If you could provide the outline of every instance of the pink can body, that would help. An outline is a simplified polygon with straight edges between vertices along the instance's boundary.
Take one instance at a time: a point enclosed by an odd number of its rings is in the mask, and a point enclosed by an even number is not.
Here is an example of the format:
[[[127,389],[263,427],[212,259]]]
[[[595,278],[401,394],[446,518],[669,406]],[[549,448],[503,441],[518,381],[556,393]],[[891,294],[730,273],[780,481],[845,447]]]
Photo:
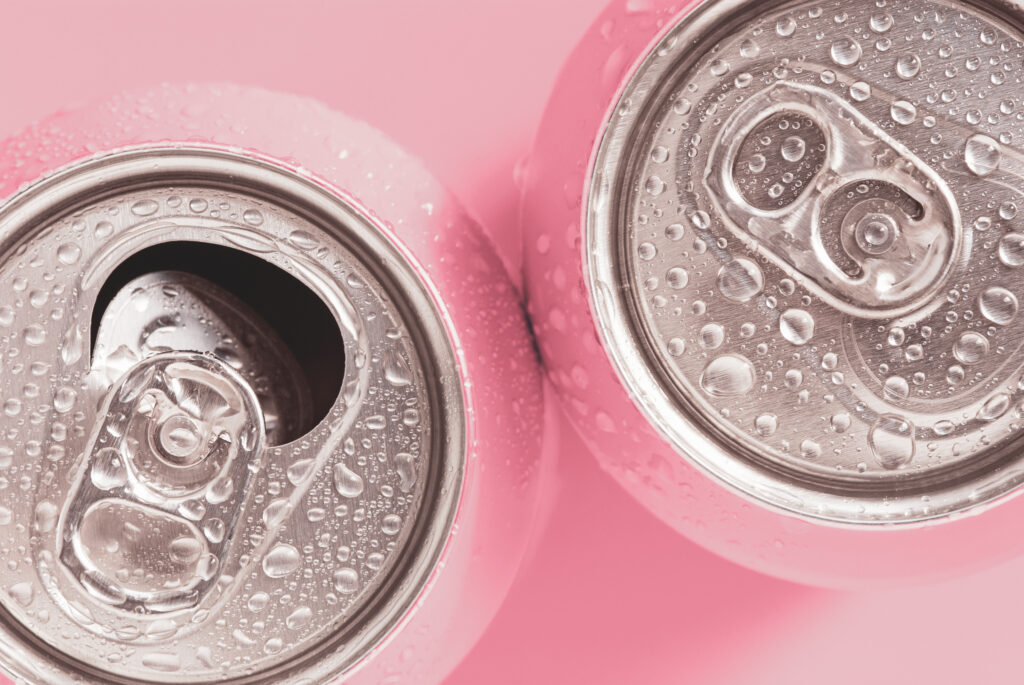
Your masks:
[[[529,310],[545,366],[573,422],[606,471],[649,510],[679,532],[711,550],[744,566],[783,578],[821,586],[857,588],[950,575],[1010,558],[1021,552],[1023,500],[1013,494],[969,512],[914,524],[863,526],[832,524],[794,515],[754,502],[693,465],[656,431],[639,410],[608,355],[595,322],[592,296],[585,273],[586,213],[596,154],[624,88],[657,42],[699,2],[617,0],[605,9],[573,52],[557,80],[523,176],[524,197],[522,210],[525,286]]]
[[[315,181],[371,217],[379,231],[398,246],[432,294],[443,317],[461,374],[467,436],[463,481],[454,522],[438,564],[412,606],[391,632],[340,680],[349,683],[438,683],[455,667],[479,637],[501,603],[524,554],[539,508],[544,416],[542,379],[517,292],[487,238],[450,194],[437,183],[422,165],[377,131],[308,99],[234,86],[167,86],[118,96],[94,106],[55,115],[1,144],[0,198],[8,198],[28,184],[76,162],[129,148],[178,144],[228,150],[257,158]]]

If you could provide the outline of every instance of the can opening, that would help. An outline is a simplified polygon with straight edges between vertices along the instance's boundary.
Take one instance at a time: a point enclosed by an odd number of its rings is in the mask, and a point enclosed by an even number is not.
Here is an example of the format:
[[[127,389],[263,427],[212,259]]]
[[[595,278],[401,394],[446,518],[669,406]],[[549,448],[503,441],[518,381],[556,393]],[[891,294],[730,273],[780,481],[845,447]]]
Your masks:
[[[114,297],[131,281],[143,275],[166,271],[182,272],[203,278],[240,299],[261,317],[292,353],[302,374],[301,385],[308,389],[312,410],[305,419],[290,426],[290,431],[278,437],[278,443],[290,442],[309,432],[325,418],[339,395],[344,375],[344,344],[338,324],[325,303],[308,287],[279,267],[259,257],[228,247],[196,242],[178,241],[150,247],[131,256],[114,270],[101,289],[92,313],[90,350],[94,351],[100,321]]]

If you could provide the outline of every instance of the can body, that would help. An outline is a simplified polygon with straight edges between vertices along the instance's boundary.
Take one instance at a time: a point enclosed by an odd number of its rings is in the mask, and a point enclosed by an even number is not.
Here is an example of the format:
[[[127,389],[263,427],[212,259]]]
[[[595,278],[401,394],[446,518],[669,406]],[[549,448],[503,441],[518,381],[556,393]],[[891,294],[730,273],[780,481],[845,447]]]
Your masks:
[[[956,178],[979,176],[974,147],[978,141],[977,118],[968,115],[966,129],[942,109],[955,95],[900,100],[901,88],[910,89],[929,63],[951,80],[977,68],[968,58],[965,70],[938,62],[961,47],[952,39],[936,53],[902,54],[888,49],[908,22],[917,28],[905,38],[909,45],[945,37],[942,28],[959,6],[896,8],[885,3],[843,8],[838,4],[791,7],[767,3],[708,2],[615,2],[608,6],[575,50],[558,78],[523,177],[524,262],[528,307],[546,367],[569,415],[602,464],[632,495],[673,528],[711,550],[748,567],[795,581],[833,587],[860,587],[947,575],[997,562],[1019,553],[1021,501],[1012,482],[993,493],[976,487],[955,511],[933,512],[928,506],[941,498],[915,493],[914,515],[902,519],[891,511],[904,512],[897,485],[865,497],[818,491],[795,478],[773,475],[763,482],[762,462],[748,471],[731,461],[740,450],[720,437],[715,421],[728,422],[731,413],[716,407],[703,415],[691,405],[713,398],[747,393],[748,405],[732,407],[732,414],[751,412],[746,434],[757,440],[777,433],[789,412],[785,404],[804,405],[807,395],[796,396],[802,378],[821,378],[823,385],[852,388],[849,369],[836,368],[833,356],[816,357],[806,374],[790,375],[785,370],[819,340],[824,343],[815,353],[828,352],[820,331],[802,309],[821,301],[842,312],[835,332],[860,317],[871,322],[864,337],[881,334],[876,350],[899,349],[899,361],[928,359],[928,343],[904,353],[902,331],[890,329],[883,323],[914,318],[891,302],[882,305],[854,295],[838,297],[820,284],[838,282],[816,276],[807,265],[770,252],[790,238],[740,235],[745,229],[732,229],[738,206],[758,203],[733,186],[719,203],[707,199],[663,211],[657,203],[678,186],[679,197],[690,198],[695,186],[713,199],[718,176],[739,168],[738,163],[714,158],[713,143],[744,149],[738,142],[792,100],[783,89],[815,94],[793,108],[813,119],[834,106],[838,120],[851,121],[876,98],[891,97],[879,118],[857,130],[865,131],[881,121],[871,143],[898,146],[900,137],[916,123],[925,127],[949,125],[945,146],[927,163],[956,158],[964,172],[926,185],[932,190],[946,183],[959,193]],[[704,366],[703,375],[672,385],[636,341],[646,336],[608,313],[629,309],[616,303],[647,287],[663,299],[635,295],[636,309],[673,305],[673,292],[688,293],[707,270],[712,286],[675,309],[677,337],[651,342],[659,359],[694,355]],[[914,448],[890,450],[902,441],[879,442],[879,423],[891,422],[902,433],[911,424],[879,408],[874,424],[850,429],[850,414],[833,410],[823,415],[829,435],[860,433],[878,459],[857,467],[880,472],[879,479],[907,468]],[[635,287],[622,273],[659,261],[666,247],[692,261],[688,269],[664,270]],[[814,468],[830,456],[808,427],[806,435],[795,431],[785,447]],[[757,365],[740,354],[715,357],[731,343],[742,345],[752,340],[746,353],[752,360],[781,352],[775,373],[733,373]],[[982,259],[958,241],[969,232],[949,218],[949,250],[944,265]],[[675,134],[688,125],[696,133],[683,144],[650,147],[631,157],[629,151],[639,137]],[[917,392],[910,383],[909,400],[899,391],[903,378],[891,379],[877,393],[885,406],[905,408]],[[749,303],[744,324],[713,317],[739,302]],[[764,210],[759,228],[780,225],[798,212]],[[688,186],[681,171],[688,149],[690,159],[708,159]],[[653,164],[678,170],[651,177],[632,176],[634,167]],[[858,448],[835,443],[836,470],[842,469]],[[622,246],[606,236],[618,231],[639,242],[649,235],[652,242]],[[920,204],[930,212],[958,206],[953,200],[935,199]],[[655,211],[638,221],[633,206],[622,209],[627,197]],[[782,186],[765,188],[767,203],[788,201]],[[992,29],[980,28],[980,47],[1000,43]],[[797,153],[782,147],[781,157],[791,162],[805,157],[802,138]],[[787,54],[787,38],[804,35],[802,49]],[[907,278],[923,291],[932,277],[920,274]],[[935,301],[953,302],[962,292],[931,294]],[[719,83],[716,95],[703,96],[698,84]],[[843,395],[829,389],[822,403],[843,403]],[[825,150],[838,134],[835,127],[814,150]],[[792,298],[794,281],[807,292],[801,304]],[[763,154],[748,162],[751,171],[764,169]],[[950,386],[959,381],[958,369],[944,372]],[[868,307],[893,307],[889,320]],[[1005,231],[1013,232],[1012,211],[1004,212]],[[686,77],[672,83],[674,70],[692,69]],[[929,436],[944,435],[946,424],[939,422]],[[750,122],[734,125],[742,116],[727,113],[744,110]],[[765,348],[754,348],[763,331],[767,332]],[[790,277],[770,284],[769,272]],[[983,24],[1001,11],[999,4],[991,14],[979,19]],[[862,520],[865,509],[879,514],[869,521]],[[826,186],[826,176],[817,176],[815,189]],[[979,301],[982,315],[989,321],[984,297]],[[770,57],[784,58],[777,64],[757,62]],[[711,452],[722,456],[722,463],[705,457]],[[875,254],[872,244],[856,255]],[[607,161],[612,158],[625,159],[618,168]],[[990,84],[1001,85],[1004,77],[996,74]],[[944,323],[964,320],[948,313]],[[963,359],[953,347],[952,362]],[[975,219],[963,211],[967,227]],[[653,313],[644,321],[655,328]],[[702,328],[686,321],[709,322]],[[692,267],[697,254],[703,267]],[[804,122],[804,132],[816,125]],[[842,165],[831,160],[830,170]]]
[[[65,531],[59,563],[45,550],[39,558],[60,569],[56,583],[79,582],[94,620],[84,622],[103,644],[135,643],[116,657],[63,655],[61,645],[33,627],[45,644],[30,644],[11,633],[3,638],[4,669],[16,679],[31,682],[111,682],[116,679],[186,682],[242,676],[276,682],[440,682],[467,652],[499,606],[526,547],[536,510],[544,423],[541,378],[517,295],[487,239],[448,193],[414,160],[373,129],[304,99],[230,86],[167,87],[126,95],[45,121],[5,142],[0,187],[9,211],[80,181],[118,192],[152,171],[127,215],[192,214],[166,237],[146,238],[116,259],[168,240],[179,241],[184,265],[193,259],[189,240],[221,242],[266,262],[277,259],[274,243],[295,251],[292,266],[277,264],[308,286],[345,272],[350,292],[385,289],[365,311],[343,302],[331,311],[343,330],[336,350],[290,336],[287,327],[305,327],[301,313],[278,330],[285,345],[310,352],[307,366],[282,361],[249,388],[247,367],[284,355],[274,335],[233,356],[203,349],[201,339],[152,347],[157,378],[187,366],[195,384],[246,405],[262,404],[263,443],[243,433],[224,442],[252,452],[248,471],[238,469],[228,487],[205,486],[204,496],[176,508],[167,504],[190,487],[180,475],[195,467],[190,419],[164,419],[155,439],[168,462],[125,476],[124,456],[97,450],[107,437],[95,437],[82,458],[68,453],[64,470],[86,474],[66,497],[107,497],[89,508],[55,501],[39,504],[28,527],[45,537],[54,526]],[[278,297],[252,280],[232,295],[174,270],[151,275],[140,261],[127,290],[111,299],[102,322],[94,315],[91,336],[96,360],[117,346],[104,335],[131,341],[219,322],[221,340],[252,343],[252,334],[230,330],[261,321],[245,298]],[[90,540],[103,527],[103,507],[129,512],[156,532],[174,528],[170,562],[181,563],[197,544],[223,556],[191,580],[166,579],[156,592],[139,592],[141,580],[104,573],[119,545],[108,542],[103,553]],[[347,256],[330,265],[332,220],[321,216],[325,233],[297,229],[281,244],[236,231],[247,226],[262,230],[299,208],[303,197],[351,214],[359,229],[340,228],[337,243]],[[411,386],[432,394],[430,417],[437,463],[409,447],[408,438],[351,440],[359,431],[405,431],[427,414],[414,398],[400,401]],[[215,188],[257,188],[267,178],[295,188],[296,196],[260,195],[263,210],[241,210],[228,190],[201,194],[188,185],[217,178]],[[111,353],[105,374],[117,386],[93,421],[109,420],[133,394],[123,383],[153,378],[153,371],[125,370]],[[132,297],[178,302],[164,331],[132,332]],[[161,637],[158,626],[181,620],[181,606],[198,607],[196,625],[236,602],[210,630],[237,629],[226,641],[202,631]],[[418,558],[406,571],[381,571],[381,588],[366,606],[335,609],[373,583],[370,574],[392,557]],[[374,345],[408,337],[426,358],[441,354],[441,367],[420,369],[402,351],[374,352]],[[240,519],[209,519],[226,498],[261,507]],[[171,480],[138,499],[129,489],[153,467]],[[277,479],[252,444],[288,447]],[[143,621],[126,636],[105,632],[103,613],[132,622],[131,606]],[[21,609],[38,621],[40,595],[19,579]],[[85,262],[86,239],[63,249],[59,270]],[[87,211],[78,218],[97,239],[119,232]],[[403,506],[422,496],[416,517],[382,516],[393,501]],[[313,387],[311,404],[300,402],[287,386],[300,375]],[[207,260],[206,279],[216,281],[229,268],[218,251]],[[323,411],[315,409],[318,377],[354,378],[323,390]],[[387,397],[378,416],[344,418],[347,412]],[[300,662],[259,661],[312,647],[318,655]],[[418,320],[417,307],[428,314],[423,333],[401,334],[403,320]],[[26,475],[32,470],[22,444],[14,444],[13,468]],[[163,173],[187,168],[190,180],[177,190]],[[61,349],[88,344],[89,332],[63,337]],[[65,390],[56,413],[67,416],[76,391]],[[318,294],[331,308],[339,290],[328,282]],[[90,355],[55,351],[69,368]],[[330,447],[303,459],[317,435]],[[252,497],[263,473],[268,473],[270,492]],[[319,621],[329,628],[314,639],[301,636]],[[252,579],[218,599],[214,596],[243,577]],[[441,478],[418,495],[417,479]],[[264,666],[235,669],[236,656]],[[288,610],[268,618],[283,594]],[[389,317],[401,323],[386,329],[376,322]],[[365,333],[368,348],[346,336]],[[283,583],[277,590],[254,587],[263,583]],[[201,385],[205,371],[221,379]],[[252,545],[237,557],[231,545]],[[286,297],[277,308],[300,307]],[[159,397],[175,395],[173,382]]]

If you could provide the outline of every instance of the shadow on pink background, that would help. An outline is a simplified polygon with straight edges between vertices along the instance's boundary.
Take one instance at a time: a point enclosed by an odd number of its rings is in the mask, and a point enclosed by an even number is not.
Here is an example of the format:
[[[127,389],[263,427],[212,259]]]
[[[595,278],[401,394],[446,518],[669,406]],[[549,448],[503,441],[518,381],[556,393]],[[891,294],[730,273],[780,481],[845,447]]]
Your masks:
[[[876,683],[1024,683],[1019,655],[1024,611],[1023,560],[956,582],[867,595],[826,592],[775,581],[717,559],[669,531],[604,477],[566,424],[548,524],[490,631],[445,685],[563,684],[568,685],[785,683],[789,685],[870,685]],[[63,107],[119,90],[164,81],[232,81],[313,96],[379,127],[429,164],[485,225],[513,267],[519,263],[513,167],[526,153],[559,66],[605,0],[348,0],[341,2],[124,2],[44,3],[4,9],[0,45],[0,137]]]

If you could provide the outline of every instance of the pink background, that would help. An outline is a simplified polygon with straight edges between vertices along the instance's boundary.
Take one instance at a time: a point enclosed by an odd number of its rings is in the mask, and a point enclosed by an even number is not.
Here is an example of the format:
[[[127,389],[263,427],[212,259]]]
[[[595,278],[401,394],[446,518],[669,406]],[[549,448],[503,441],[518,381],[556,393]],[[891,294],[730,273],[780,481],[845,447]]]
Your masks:
[[[833,685],[908,682],[1021,683],[1019,619],[1024,613],[1023,560],[955,582],[863,595],[821,591],[776,581],[723,562],[670,532],[603,475],[566,425],[548,525],[490,630],[445,685],[569,684],[770,683]],[[252,84],[312,96],[376,125],[423,159],[483,222],[514,268],[518,261],[514,165],[525,155],[559,66],[605,0],[348,0],[344,2],[125,2],[25,3],[4,8],[0,42],[0,137],[56,110],[118,90],[165,81],[216,80]]]

